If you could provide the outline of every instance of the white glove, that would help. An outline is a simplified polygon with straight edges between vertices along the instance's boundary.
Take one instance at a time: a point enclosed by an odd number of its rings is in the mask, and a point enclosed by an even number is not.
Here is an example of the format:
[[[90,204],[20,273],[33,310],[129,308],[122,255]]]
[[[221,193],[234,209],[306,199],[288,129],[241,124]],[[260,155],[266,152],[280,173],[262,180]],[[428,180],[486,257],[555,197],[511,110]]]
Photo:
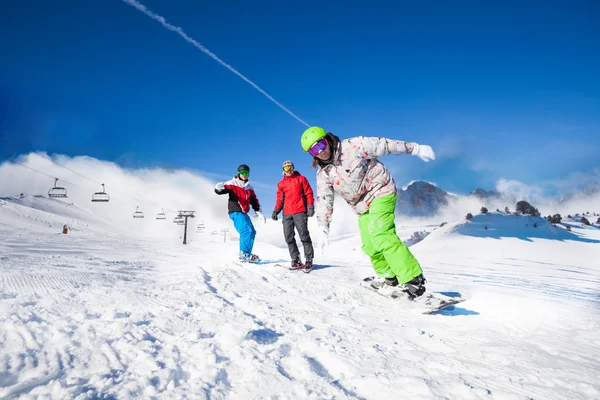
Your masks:
[[[256,211],[256,216],[258,220],[264,224],[266,224],[266,219],[263,214],[259,211]]]
[[[421,145],[414,143],[413,144],[413,150],[411,154],[420,157],[423,161],[428,162],[431,160],[435,160],[435,154],[431,147],[427,145]]]
[[[321,250],[320,251],[322,255],[324,252],[325,247],[329,246],[329,238],[328,240],[329,228],[326,226],[319,226],[319,235],[317,243],[317,247]]]
[[[215,189],[219,191],[224,190],[224,183],[222,182],[220,182],[216,184]]]

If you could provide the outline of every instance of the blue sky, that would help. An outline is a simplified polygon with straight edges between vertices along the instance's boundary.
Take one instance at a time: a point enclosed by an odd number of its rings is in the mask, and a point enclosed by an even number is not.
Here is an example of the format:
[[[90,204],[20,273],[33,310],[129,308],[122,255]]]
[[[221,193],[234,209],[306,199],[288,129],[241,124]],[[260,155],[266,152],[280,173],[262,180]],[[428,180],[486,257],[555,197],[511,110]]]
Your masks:
[[[491,189],[499,178],[514,179],[530,184],[562,180],[575,172],[587,173],[600,166],[600,23],[600,3],[593,1],[424,2],[360,1],[335,2],[227,1],[212,2],[147,0],[142,3],[174,24],[257,84],[309,124],[319,125],[343,138],[359,135],[382,136],[432,145],[439,159],[426,165],[415,157],[387,157],[383,160],[392,170],[399,186],[417,178],[435,182],[446,190],[461,193],[480,187]],[[29,149],[71,155],[86,155],[132,167],[186,168],[231,176],[240,162],[251,165],[251,179],[261,184],[259,194],[267,206],[274,204],[275,193],[267,188],[281,179],[280,164],[288,158],[314,183],[314,172],[309,168],[310,158],[301,149],[298,138],[305,127],[228,70],[172,32],[120,0],[4,1],[0,2],[0,132],[28,145]],[[25,151],[0,140],[1,159]]]

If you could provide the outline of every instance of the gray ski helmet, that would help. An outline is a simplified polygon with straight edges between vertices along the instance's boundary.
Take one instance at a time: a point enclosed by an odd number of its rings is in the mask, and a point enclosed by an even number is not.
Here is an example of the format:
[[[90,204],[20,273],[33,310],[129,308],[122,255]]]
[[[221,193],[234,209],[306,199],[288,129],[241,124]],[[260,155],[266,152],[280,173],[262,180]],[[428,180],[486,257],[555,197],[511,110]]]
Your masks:
[[[289,161],[285,161],[282,165],[282,169],[286,172],[292,171],[294,170],[294,165],[291,161],[287,160]],[[286,167],[289,167],[290,167],[291,165],[291,169],[289,168],[286,171]]]
[[[240,164],[242,165],[238,166],[237,170],[238,172],[244,170],[250,171],[250,167],[249,166],[245,164]]]

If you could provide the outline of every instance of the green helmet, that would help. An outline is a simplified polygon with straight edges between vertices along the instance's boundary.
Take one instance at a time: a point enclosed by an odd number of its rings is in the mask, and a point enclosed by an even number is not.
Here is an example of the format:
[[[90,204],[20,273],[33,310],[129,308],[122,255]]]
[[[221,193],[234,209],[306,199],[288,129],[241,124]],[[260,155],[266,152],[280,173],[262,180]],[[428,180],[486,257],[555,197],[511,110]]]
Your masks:
[[[304,131],[301,138],[301,145],[305,152],[308,152],[311,147],[318,141],[326,136],[326,132],[323,128],[314,126],[315,127],[311,127]]]

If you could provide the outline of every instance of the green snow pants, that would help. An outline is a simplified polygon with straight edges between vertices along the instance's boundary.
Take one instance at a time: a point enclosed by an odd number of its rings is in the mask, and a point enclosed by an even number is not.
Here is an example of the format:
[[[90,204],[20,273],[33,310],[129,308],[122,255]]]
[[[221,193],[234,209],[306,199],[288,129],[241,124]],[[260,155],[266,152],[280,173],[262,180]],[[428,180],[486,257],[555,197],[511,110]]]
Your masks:
[[[393,194],[372,200],[369,211],[359,216],[359,226],[362,244],[362,250],[370,257],[373,267],[378,275],[385,278],[397,277],[399,283],[406,283],[423,272],[419,263],[406,246],[397,235],[395,225],[395,211],[397,195]]]

